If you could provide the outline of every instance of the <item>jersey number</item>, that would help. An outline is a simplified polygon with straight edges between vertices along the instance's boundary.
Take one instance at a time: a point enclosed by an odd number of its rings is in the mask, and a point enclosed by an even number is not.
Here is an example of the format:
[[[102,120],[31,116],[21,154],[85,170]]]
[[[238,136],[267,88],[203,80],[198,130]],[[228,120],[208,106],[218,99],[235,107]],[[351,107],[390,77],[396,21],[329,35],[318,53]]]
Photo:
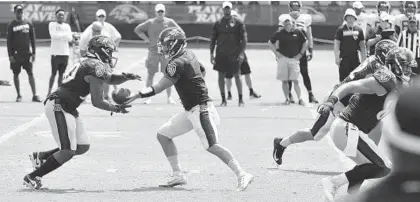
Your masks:
[[[65,75],[63,79],[63,83],[66,83],[74,79],[77,73],[77,72],[81,65],[82,64],[79,63],[75,64],[73,68]]]

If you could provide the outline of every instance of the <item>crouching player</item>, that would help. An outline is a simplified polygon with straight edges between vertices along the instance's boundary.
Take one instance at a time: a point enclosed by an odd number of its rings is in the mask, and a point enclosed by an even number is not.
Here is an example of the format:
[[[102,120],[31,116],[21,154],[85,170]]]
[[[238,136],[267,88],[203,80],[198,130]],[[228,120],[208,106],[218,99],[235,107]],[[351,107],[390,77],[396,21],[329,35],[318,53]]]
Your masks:
[[[84,130],[83,123],[79,116],[77,109],[90,92],[93,106],[100,109],[117,113],[127,113],[126,108],[131,106],[125,105],[113,105],[104,99],[103,86],[106,84],[113,84],[117,85],[130,80],[138,79],[137,75],[126,73],[121,75],[111,74],[111,70],[115,65],[112,54],[116,49],[115,45],[109,37],[101,36],[96,36],[89,41],[87,54],[80,62],[76,63],[71,71],[65,77],[62,85],[45,100],[45,114],[50,124],[53,136],[59,147],[50,151],[38,152],[33,152],[30,157],[35,170],[24,177],[24,184],[33,189],[37,189],[41,188],[41,177],[53,171],[68,161],[75,155],[80,155],[88,151],[90,145],[89,139]]]
[[[186,37],[184,32],[178,28],[171,27],[163,30],[160,34],[158,40],[158,46],[160,51],[169,61],[165,71],[165,75],[158,84],[143,89],[138,93],[132,96],[127,103],[131,102],[138,98],[143,98],[150,97],[161,92],[174,85],[178,93],[185,110],[175,115],[167,122],[158,129],[157,138],[173,170],[173,176],[165,186],[172,186],[183,185],[187,183],[185,175],[181,172],[181,168],[177,156],[177,149],[172,139],[193,130],[197,133],[205,148],[211,153],[217,156],[227,165],[231,168],[238,178],[238,191],[244,190],[253,179],[253,175],[246,172],[242,169],[239,163],[228,149],[222,146],[218,141],[218,132],[216,126],[219,122],[219,116],[208,95],[208,90],[206,86],[201,66],[196,57],[191,51],[186,49]]]
[[[318,115],[315,122],[311,128],[302,129],[291,135],[285,138],[275,138],[274,141],[273,157],[277,164],[280,165],[282,164],[282,157],[285,150],[289,145],[315,140],[319,141],[329,132],[332,123],[336,117],[330,113]],[[396,43],[390,40],[382,40],[376,44],[375,50],[375,54],[369,57],[346,78],[339,84],[335,86],[331,93],[327,93],[327,97],[325,100],[340,86],[351,81],[363,79],[371,75],[379,68],[384,68],[386,54],[392,49],[397,47]],[[339,114],[349,102],[351,95],[348,95],[342,98],[341,98],[335,106],[333,114]],[[378,144],[380,135],[376,137],[373,137],[375,142]],[[376,128],[379,129],[380,127]]]
[[[335,146],[342,151],[357,164],[354,168],[342,174],[328,178],[324,178],[322,181],[325,196],[329,201],[333,201],[337,189],[348,183],[348,192],[357,191],[364,180],[383,177],[387,175],[390,171],[390,162],[385,155],[380,153],[375,143],[367,136],[378,124],[387,113],[387,109],[382,110],[388,94],[409,86],[412,75],[412,68],[417,66],[414,55],[409,49],[399,47],[393,49],[387,54],[386,61],[386,68],[381,68],[375,71],[372,77],[350,82],[339,87],[330,97],[327,101],[319,107],[319,113],[324,114],[329,114],[339,99],[349,94],[355,94],[350,100],[349,105],[340,113],[338,118],[333,122],[330,133]]]

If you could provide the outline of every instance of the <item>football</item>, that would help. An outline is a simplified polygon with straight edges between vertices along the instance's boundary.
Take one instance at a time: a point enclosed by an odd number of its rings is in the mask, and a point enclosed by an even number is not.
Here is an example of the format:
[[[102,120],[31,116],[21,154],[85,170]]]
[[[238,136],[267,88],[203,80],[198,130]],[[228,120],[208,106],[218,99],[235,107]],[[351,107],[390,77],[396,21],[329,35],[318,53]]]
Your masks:
[[[127,101],[129,96],[130,96],[131,92],[129,89],[125,88],[120,88],[114,91],[113,90],[112,97],[113,101],[118,104],[123,104]]]

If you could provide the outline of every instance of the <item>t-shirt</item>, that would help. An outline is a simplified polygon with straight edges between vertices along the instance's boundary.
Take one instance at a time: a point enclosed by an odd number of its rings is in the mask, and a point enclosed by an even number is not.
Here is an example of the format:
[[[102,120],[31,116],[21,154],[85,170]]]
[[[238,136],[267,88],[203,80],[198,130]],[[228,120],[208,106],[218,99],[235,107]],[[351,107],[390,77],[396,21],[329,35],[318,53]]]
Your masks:
[[[274,33],[270,39],[270,43],[275,44],[278,40],[279,42],[278,52],[285,56],[285,57],[292,58],[298,55],[300,52],[304,43],[308,40],[307,39],[305,35],[300,29],[294,29],[290,32],[286,31],[285,29],[281,29],[281,30]]]
[[[50,48],[51,55],[66,55],[68,56],[70,52],[69,48],[69,44],[72,40],[72,33],[69,24],[65,23],[50,22],[49,25],[49,31],[51,38],[51,50]]]
[[[340,41],[340,57],[353,56],[358,54],[358,50],[360,50],[360,46],[359,45],[361,41],[364,41],[364,34],[363,30],[359,26],[355,25],[351,28],[346,24],[344,24],[339,27],[336,32],[335,39],[336,40]]]
[[[180,28],[178,24],[172,19],[170,18],[165,17],[161,20],[154,18],[150,19],[144,22],[138,26],[141,31],[146,33],[150,40],[149,49],[151,51],[157,52],[157,43],[159,35],[163,30],[169,27],[176,27]]]
[[[19,55],[23,57],[29,57],[30,53],[31,53],[35,54],[36,49],[35,42],[35,30],[32,24],[28,21],[24,19],[19,21],[18,20],[14,20],[10,22],[7,29],[8,29],[7,34],[7,41],[8,55],[10,56],[18,54]],[[30,52],[30,45],[32,48],[32,52]]]
[[[107,22],[104,22],[103,29],[102,27],[101,35],[107,36],[111,38],[114,42],[118,39],[121,38],[121,35],[115,27],[111,24]],[[92,37],[92,25],[91,23],[82,34],[80,37],[79,46],[80,50],[86,50],[89,41]]]

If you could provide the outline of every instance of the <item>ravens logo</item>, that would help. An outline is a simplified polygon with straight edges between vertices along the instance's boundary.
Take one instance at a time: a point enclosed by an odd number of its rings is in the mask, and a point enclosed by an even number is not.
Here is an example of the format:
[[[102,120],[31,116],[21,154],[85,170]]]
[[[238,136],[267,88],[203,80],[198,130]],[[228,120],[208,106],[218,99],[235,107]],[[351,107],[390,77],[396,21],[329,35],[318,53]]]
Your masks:
[[[147,13],[137,7],[133,5],[128,4],[124,4],[116,7],[110,12],[110,16],[112,16],[116,19],[119,20],[124,21],[130,24],[137,21],[143,21],[147,19],[148,19],[148,17]]]

